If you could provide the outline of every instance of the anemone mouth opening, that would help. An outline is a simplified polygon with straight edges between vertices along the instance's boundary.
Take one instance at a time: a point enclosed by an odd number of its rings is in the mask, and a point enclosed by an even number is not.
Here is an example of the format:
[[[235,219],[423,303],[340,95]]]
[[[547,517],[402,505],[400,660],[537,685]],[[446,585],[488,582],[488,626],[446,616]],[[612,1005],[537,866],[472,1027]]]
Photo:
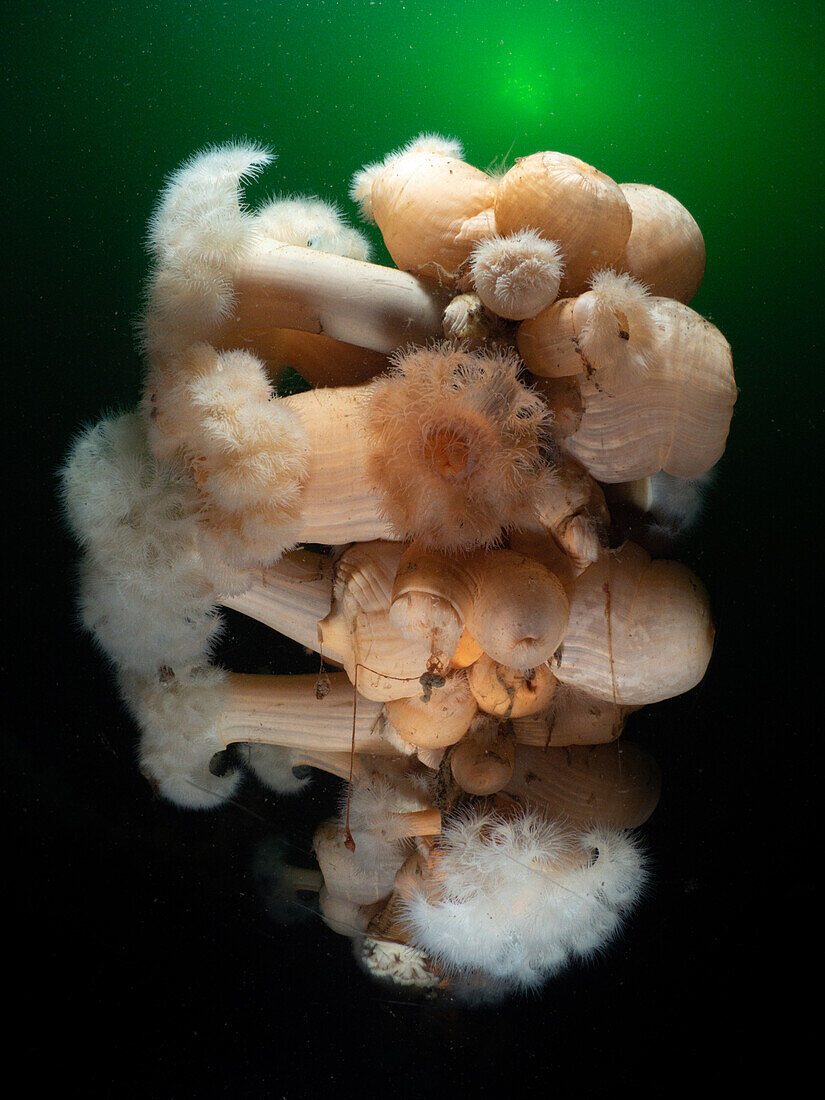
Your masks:
[[[442,478],[453,481],[462,480],[469,475],[475,463],[472,442],[459,428],[451,425],[444,425],[430,428],[422,442],[422,457],[427,466]]]

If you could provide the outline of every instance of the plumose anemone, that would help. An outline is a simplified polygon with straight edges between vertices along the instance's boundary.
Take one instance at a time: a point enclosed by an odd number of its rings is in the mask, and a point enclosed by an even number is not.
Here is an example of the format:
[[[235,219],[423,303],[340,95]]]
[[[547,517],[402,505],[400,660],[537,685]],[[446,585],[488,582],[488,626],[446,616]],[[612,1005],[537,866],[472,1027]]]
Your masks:
[[[680,533],[694,521],[726,442],[736,396],[730,347],[716,327],[689,307],[706,263],[701,231],[681,202],[652,184],[620,184],[574,155],[537,151],[495,175],[472,166],[457,140],[427,132],[355,173],[349,196],[384,243],[396,267],[371,263],[372,243],[333,202],[290,193],[249,208],[242,187],[273,160],[265,147],[244,141],[208,148],[170,175],[149,223],[150,264],[140,332],[147,369],[137,411],[103,419],[78,435],[62,471],[62,500],[81,557],[78,601],[82,623],[110,663],[138,734],[138,764],[156,794],[187,809],[210,810],[257,782],[283,798],[300,798],[315,768],[341,780],[341,802],[314,832],[315,868],[289,868],[277,844],[261,850],[255,864],[284,904],[310,890],[326,928],[351,939],[357,964],[379,981],[482,1002],[538,988],[562,970],[606,950],[643,895],[649,873],[640,832],[657,805],[661,779],[653,757],[624,734],[635,710],[692,690],[705,675],[715,639],[708,592],[690,570],[670,557]],[[319,655],[319,674],[223,667],[216,658],[225,608]]]

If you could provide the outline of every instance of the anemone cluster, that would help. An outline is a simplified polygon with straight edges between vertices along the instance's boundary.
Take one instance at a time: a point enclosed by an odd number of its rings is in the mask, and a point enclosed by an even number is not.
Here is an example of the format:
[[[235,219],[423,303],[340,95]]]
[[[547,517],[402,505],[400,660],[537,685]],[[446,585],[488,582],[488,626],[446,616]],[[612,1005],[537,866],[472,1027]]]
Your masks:
[[[370,242],[336,207],[315,197],[289,195],[249,210],[241,187],[273,158],[261,147],[235,143],[198,153],[169,178],[150,222],[151,263],[140,330],[147,374],[136,411],[105,419],[78,436],[62,471],[64,508],[81,550],[79,604],[83,622],[110,663],[139,733],[139,766],[159,794],[185,807],[209,809],[232,797],[248,771],[281,795],[300,794],[308,766],[345,779],[340,813],[319,825],[314,840],[319,911],[330,928],[351,938],[361,966],[385,981],[490,998],[533,987],[608,944],[643,891],[647,869],[637,833],[658,802],[658,769],[648,753],[620,736],[632,711],[689,690],[701,680],[711,655],[714,631],[706,592],[694,574],[671,557],[675,538],[692,520],[727,437],[736,394],[729,346],[717,329],[688,306],[704,274],[704,242],[694,219],[675,198],[649,184],[619,184],[573,156],[539,151],[494,176],[465,162],[458,142],[428,133],[355,174],[350,193],[364,219],[377,225],[395,268],[370,263]],[[213,657],[223,608],[232,608],[322,655],[321,675],[257,675],[219,667]],[[304,392],[278,395],[286,367],[305,379]]]

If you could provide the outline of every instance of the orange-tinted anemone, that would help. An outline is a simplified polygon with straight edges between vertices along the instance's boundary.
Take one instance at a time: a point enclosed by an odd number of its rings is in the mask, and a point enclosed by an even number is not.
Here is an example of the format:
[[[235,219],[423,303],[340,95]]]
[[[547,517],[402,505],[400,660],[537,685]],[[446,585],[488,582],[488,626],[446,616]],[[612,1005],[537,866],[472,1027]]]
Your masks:
[[[412,348],[395,356],[393,371],[375,384],[366,424],[373,444],[370,473],[381,490],[385,515],[404,539],[416,539],[429,548],[466,549],[496,543],[526,503],[545,465],[542,444],[549,413],[542,399],[518,380],[518,359],[512,354],[488,351],[470,351],[447,344]]]

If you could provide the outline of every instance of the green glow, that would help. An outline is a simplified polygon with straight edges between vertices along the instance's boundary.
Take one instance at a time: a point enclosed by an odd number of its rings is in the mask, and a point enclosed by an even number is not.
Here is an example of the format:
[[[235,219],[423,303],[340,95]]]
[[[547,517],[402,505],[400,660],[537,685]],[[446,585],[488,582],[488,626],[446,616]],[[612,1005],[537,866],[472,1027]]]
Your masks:
[[[77,0],[71,5],[30,5],[16,12],[4,40],[14,42],[15,64],[8,70],[6,109],[25,124],[21,155],[12,159],[17,191],[37,190],[53,231],[60,227],[73,262],[106,254],[122,279],[105,276],[89,295],[66,273],[65,301],[82,319],[87,302],[96,301],[96,316],[131,317],[139,297],[145,222],[166,172],[207,144],[244,136],[271,144],[279,158],[253,190],[253,197],[276,191],[311,192],[336,200],[354,217],[347,186],[354,171],[427,129],[460,138],[468,160],[483,168],[546,148],[577,155],[618,180],[651,182],[680,197],[703,227],[710,259],[696,308],[707,309],[734,344],[749,340],[749,321],[769,294],[753,271],[756,239],[770,252],[770,281],[796,286],[802,326],[811,326],[814,280],[801,277],[820,231],[821,151],[815,129],[825,97],[821,59],[825,40],[820,0],[774,5],[744,0],[494,0],[430,4],[424,0],[214,0],[200,4]],[[84,323],[82,339],[105,340],[95,318]],[[132,346],[127,320],[120,347]]]
[[[490,102],[504,113],[514,115],[521,121],[532,124],[550,115],[554,98],[558,93],[559,78],[555,69],[543,62],[537,51],[522,48],[509,51],[507,59],[499,67],[497,79],[491,80],[488,90]]]

